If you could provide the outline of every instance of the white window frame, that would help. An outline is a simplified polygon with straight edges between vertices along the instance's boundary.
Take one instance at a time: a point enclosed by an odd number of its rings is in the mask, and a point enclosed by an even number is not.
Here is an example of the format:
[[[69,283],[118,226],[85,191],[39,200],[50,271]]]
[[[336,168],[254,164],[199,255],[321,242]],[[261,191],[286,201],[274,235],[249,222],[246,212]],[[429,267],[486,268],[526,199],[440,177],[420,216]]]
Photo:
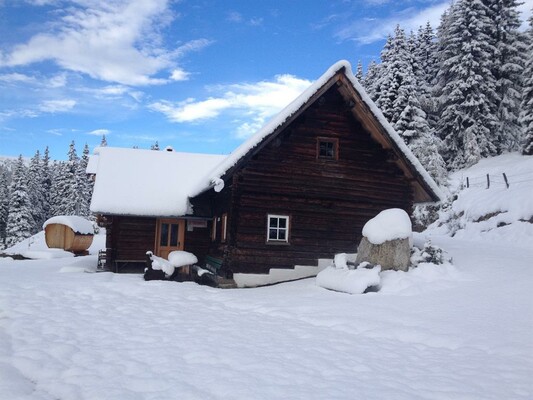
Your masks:
[[[221,238],[221,242],[226,242],[227,236],[227,213],[223,213],[222,216],[221,222],[222,226]]]
[[[267,243],[289,243],[290,221],[290,216],[286,215],[268,214],[267,221]],[[285,232],[285,239],[273,238],[270,237],[270,232],[271,228],[270,223],[272,219],[278,219],[277,227],[274,228],[277,232],[276,236],[279,237],[279,231],[284,230]],[[279,219],[283,219],[286,221],[285,228],[279,228]]]

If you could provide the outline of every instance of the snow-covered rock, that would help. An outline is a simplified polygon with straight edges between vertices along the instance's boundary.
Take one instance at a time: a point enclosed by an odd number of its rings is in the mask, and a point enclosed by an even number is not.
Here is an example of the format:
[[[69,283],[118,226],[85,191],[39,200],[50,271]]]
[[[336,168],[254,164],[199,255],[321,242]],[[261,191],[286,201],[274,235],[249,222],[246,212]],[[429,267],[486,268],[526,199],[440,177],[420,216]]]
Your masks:
[[[363,237],[358,248],[356,263],[368,262],[375,265],[380,265],[383,270],[392,269],[405,271],[409,268],[410,262],[410,251],[412,244],[412,233],[411,222],[406,212],[400,209],[389,209],[381,212],[375,217],[368,221],[363,228]]]
[[[370,243],[378,245],[388,241],[407,238],[412,242],[412,225],[408,214],[403,209],[393,208],[381,212],[365,224],[362,231],[363,236],[367,238]]]

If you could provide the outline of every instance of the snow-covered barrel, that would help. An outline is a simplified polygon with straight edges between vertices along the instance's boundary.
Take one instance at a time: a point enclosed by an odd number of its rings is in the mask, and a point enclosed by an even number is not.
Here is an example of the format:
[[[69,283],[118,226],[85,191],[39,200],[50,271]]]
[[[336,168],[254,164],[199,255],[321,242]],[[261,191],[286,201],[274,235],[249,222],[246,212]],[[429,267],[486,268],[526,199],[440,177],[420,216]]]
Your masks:
[[[58,248],[75,253],[84,253],[91,245],[93,240],[94,230],[93,224],[89,221],[79,216],[57,216],[49,219],[44,223],[43,228],[45,231],[45,237],[46,243],[49,248]]]

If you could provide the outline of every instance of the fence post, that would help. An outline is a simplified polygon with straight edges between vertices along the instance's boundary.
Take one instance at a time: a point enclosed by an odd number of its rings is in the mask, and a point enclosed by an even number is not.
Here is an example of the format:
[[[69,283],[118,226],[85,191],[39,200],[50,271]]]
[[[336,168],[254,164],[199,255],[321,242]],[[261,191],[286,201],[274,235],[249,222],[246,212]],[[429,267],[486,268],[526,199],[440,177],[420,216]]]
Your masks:
[[[467,176],[466,181],[466,185],[468,189],[469,187],[469,179]]]
[[[488,172],[486,175],[487,179],[487,188],[485,189],[489,189],[490,187],[490,180]]]
[[[509,184],[507,177],[505,173],[503,173],[503,175],[505,182],[507,188],[509,188],[510,185]]]

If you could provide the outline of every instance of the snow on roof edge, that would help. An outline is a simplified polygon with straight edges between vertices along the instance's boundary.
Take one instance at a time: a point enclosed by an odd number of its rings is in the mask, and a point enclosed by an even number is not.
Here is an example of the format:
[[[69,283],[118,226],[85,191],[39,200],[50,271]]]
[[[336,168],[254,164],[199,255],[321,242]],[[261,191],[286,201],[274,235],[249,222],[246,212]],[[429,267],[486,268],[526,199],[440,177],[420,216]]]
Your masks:
[[[363,101],[386,131],[389,136],[405,156],[408,161],[438,198],[441,201],[446,198],[440,188],[414,155],[402,139],[386,119],[380,110],[370,98],[362,86],[357,80],[353,74],[350,62],[346,60],[340,60],[334,64],[306,90],[275,116],[255,134],[244,142],[210,172],[207,178],[208,182],[202,182],[197,187],[189,196],[194,197],[214,186],[214,182],[219,179],[250,151],[257,146],[293,115],[319,90],[338,72],[343,68],[345,69],[345,75],[358,93]]]
[[[194,197],[213,186],[215,181],[219,179],[250,151],[258,145],[294,114],[321,88],[343,67],[347,67],[351,70],[350,62],[342,60],[334,64],[319,78],[312,84],[294,100],[284,108],[256,133],[238,147],[224,160],[211,171],[208,185],[199,185],[191,196]]]
[[[405,155],[407,159],[420,175],[441,202],[445,199],[445,195],[437,184],[422,165],[416,156],[411,151],[403,140],[391,125],[377,106],[370,98],[362,86],[357,80],[353,74],[351,69],[351,65],[347,61],[346,71],[346,75],[369,109],[387,132],[389,136],[395,143],[401,152]]]

